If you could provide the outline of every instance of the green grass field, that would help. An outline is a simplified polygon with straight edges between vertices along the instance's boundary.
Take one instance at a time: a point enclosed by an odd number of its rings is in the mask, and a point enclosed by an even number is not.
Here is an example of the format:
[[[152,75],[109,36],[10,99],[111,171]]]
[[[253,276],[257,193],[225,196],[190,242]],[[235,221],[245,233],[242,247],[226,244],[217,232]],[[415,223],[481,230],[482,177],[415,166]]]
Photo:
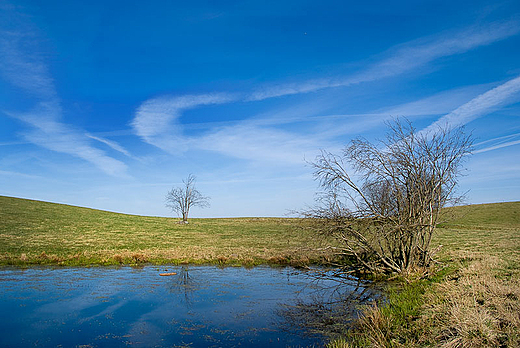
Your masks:
[[[441,255],[452,255],[458,253],[465,253],[477,252],[497,256],[508,261],[515,262],[520,259],[520,202],[509,202],[505,203],[481,204],[444,209],[449,221],[440,225],[434,240],[435,245],[443,245]]]
[[[253,265],[258,263],[291,264],[318,262],[329,255],[312,250],[321,247],[314,233],[298,228],[298,219],[277,218],[190,219],[189,225],[180,225],[177,218],[147,217],[114,213],[59,204],[0,196],[0,264],[28,265],[33,264],[60,264],[69,265],[159,263],[215,263]]]
[[[188,225],[177,224],[177,218],[146,217],[114,213],[60,204],[0,196],[0,264],[42,264],[57,263],[78,265],[151,262],[194,263],[248,263],[317,261],[330,256],[313,250],[321,248],[324,241],[309,230],[299,228],[298,219],[276,218],[191,219]],[[457,253],[484,252],[489,255],[498,255],[512,264],[520,259],[520,202],[511,202],[465,206],[445,209],[449,221],[440,225],[434,237],[434,247],[442,245],[439,255],[444,260],[453,259]]]

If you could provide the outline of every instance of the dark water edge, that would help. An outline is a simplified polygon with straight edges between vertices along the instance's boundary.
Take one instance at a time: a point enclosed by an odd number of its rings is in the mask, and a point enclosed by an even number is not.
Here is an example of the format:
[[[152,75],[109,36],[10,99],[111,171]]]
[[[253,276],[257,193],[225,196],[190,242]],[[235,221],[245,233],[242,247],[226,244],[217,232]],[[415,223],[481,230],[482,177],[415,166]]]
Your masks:
[[[147,266],[140,268],[124,267],[72,268],[37,267],[25,269],[13,268],[0,268],[0,347],[7,347],[260,347],[322,347],[335,332],[340,330],[356,313],[358,299],[367,300],[376,295],[367,285],[353,280],[339,283],[326,272],[318,277],[316,270],[306,271],[289,268],[256,267],[249,269],[238,267],[221,268],[213,266]],[[171,276],[159,276],[164,272],[176,272]]]

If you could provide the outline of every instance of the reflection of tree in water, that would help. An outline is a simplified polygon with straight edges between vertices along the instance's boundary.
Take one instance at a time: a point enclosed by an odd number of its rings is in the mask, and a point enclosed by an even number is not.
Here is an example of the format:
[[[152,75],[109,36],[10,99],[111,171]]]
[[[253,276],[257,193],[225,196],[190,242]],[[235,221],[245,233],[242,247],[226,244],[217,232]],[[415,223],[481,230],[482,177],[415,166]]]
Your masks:
[[[353,319],[359,315],[360,306],[380,297],[380,293],[371,283],[347,276],[325,272],[318,272],[314,274],[313,289],[304,289],[302,293],[305,299],[299,298],[292,304],[282,304],[278,313],[281,319],[280,324],[281,329],[293,332],[300,332],[305,335],[333,337],[344,332],[346,327],[350,326]]]
[[[200,284],[191,277],[189,272],[189,268],[186,264],[178,271],[176,276],[172,277],[173,281],[169,288],[170,292],[176,294],[184,295],[186,306],[191,307],[193,303],[193,295],[196,290],[200,288]]]

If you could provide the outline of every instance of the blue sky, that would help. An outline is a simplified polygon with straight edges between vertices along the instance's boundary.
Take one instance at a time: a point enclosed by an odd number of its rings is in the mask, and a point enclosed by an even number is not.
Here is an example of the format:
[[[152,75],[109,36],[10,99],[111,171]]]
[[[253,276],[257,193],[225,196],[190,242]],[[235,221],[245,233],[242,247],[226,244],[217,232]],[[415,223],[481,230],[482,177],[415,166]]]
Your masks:
[[[363,2],[325,1],[15,1],[0,1],[0,194],[64,203],[133,214],[171,216],[164,204],[165,193],[190,173],[196,174],[199,191],[212,198],[209,210],[194,209],[191,216],[210,217],[245,216],[279,216],[311,204],[318,187],[305,160],[312,160],[321,149],[336,152],[358,135],[373,140],[384,137],[386,121],[396,117],[407,117],[419,131],[437,124],[465,125],[476,139],[475,153],[467,160],[465,176],[460,179],[460,192],[467,192],[468,204],[520,200],[520,1],[367,1]]]

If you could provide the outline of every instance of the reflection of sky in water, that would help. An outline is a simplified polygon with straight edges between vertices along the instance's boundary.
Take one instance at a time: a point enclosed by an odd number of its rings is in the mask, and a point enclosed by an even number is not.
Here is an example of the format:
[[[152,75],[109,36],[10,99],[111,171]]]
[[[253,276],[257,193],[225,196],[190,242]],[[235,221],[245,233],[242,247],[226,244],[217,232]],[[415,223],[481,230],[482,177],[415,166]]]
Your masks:
[[[318,293],[332,293],[334,287],[323,289],[329,285],[326,281],[317,283],[305,273],[289,268],[256,267],[251,269],[184,266],[174,267],[160,267],[148,266],[143,268],[56,268],[0,269],[0,323],[3,333],[0,337],[0,346],[76,346],[81,345],[100,346],[183,346],[198,347],[269,346],[276,347],[321,345],[323,341],[321,337],[304,335],[298,330],[283,330],[283,317],[279,316],[282,304],[290,305],[313,298]],[[178,274],[167,277],[159,276],[166,268]]]

